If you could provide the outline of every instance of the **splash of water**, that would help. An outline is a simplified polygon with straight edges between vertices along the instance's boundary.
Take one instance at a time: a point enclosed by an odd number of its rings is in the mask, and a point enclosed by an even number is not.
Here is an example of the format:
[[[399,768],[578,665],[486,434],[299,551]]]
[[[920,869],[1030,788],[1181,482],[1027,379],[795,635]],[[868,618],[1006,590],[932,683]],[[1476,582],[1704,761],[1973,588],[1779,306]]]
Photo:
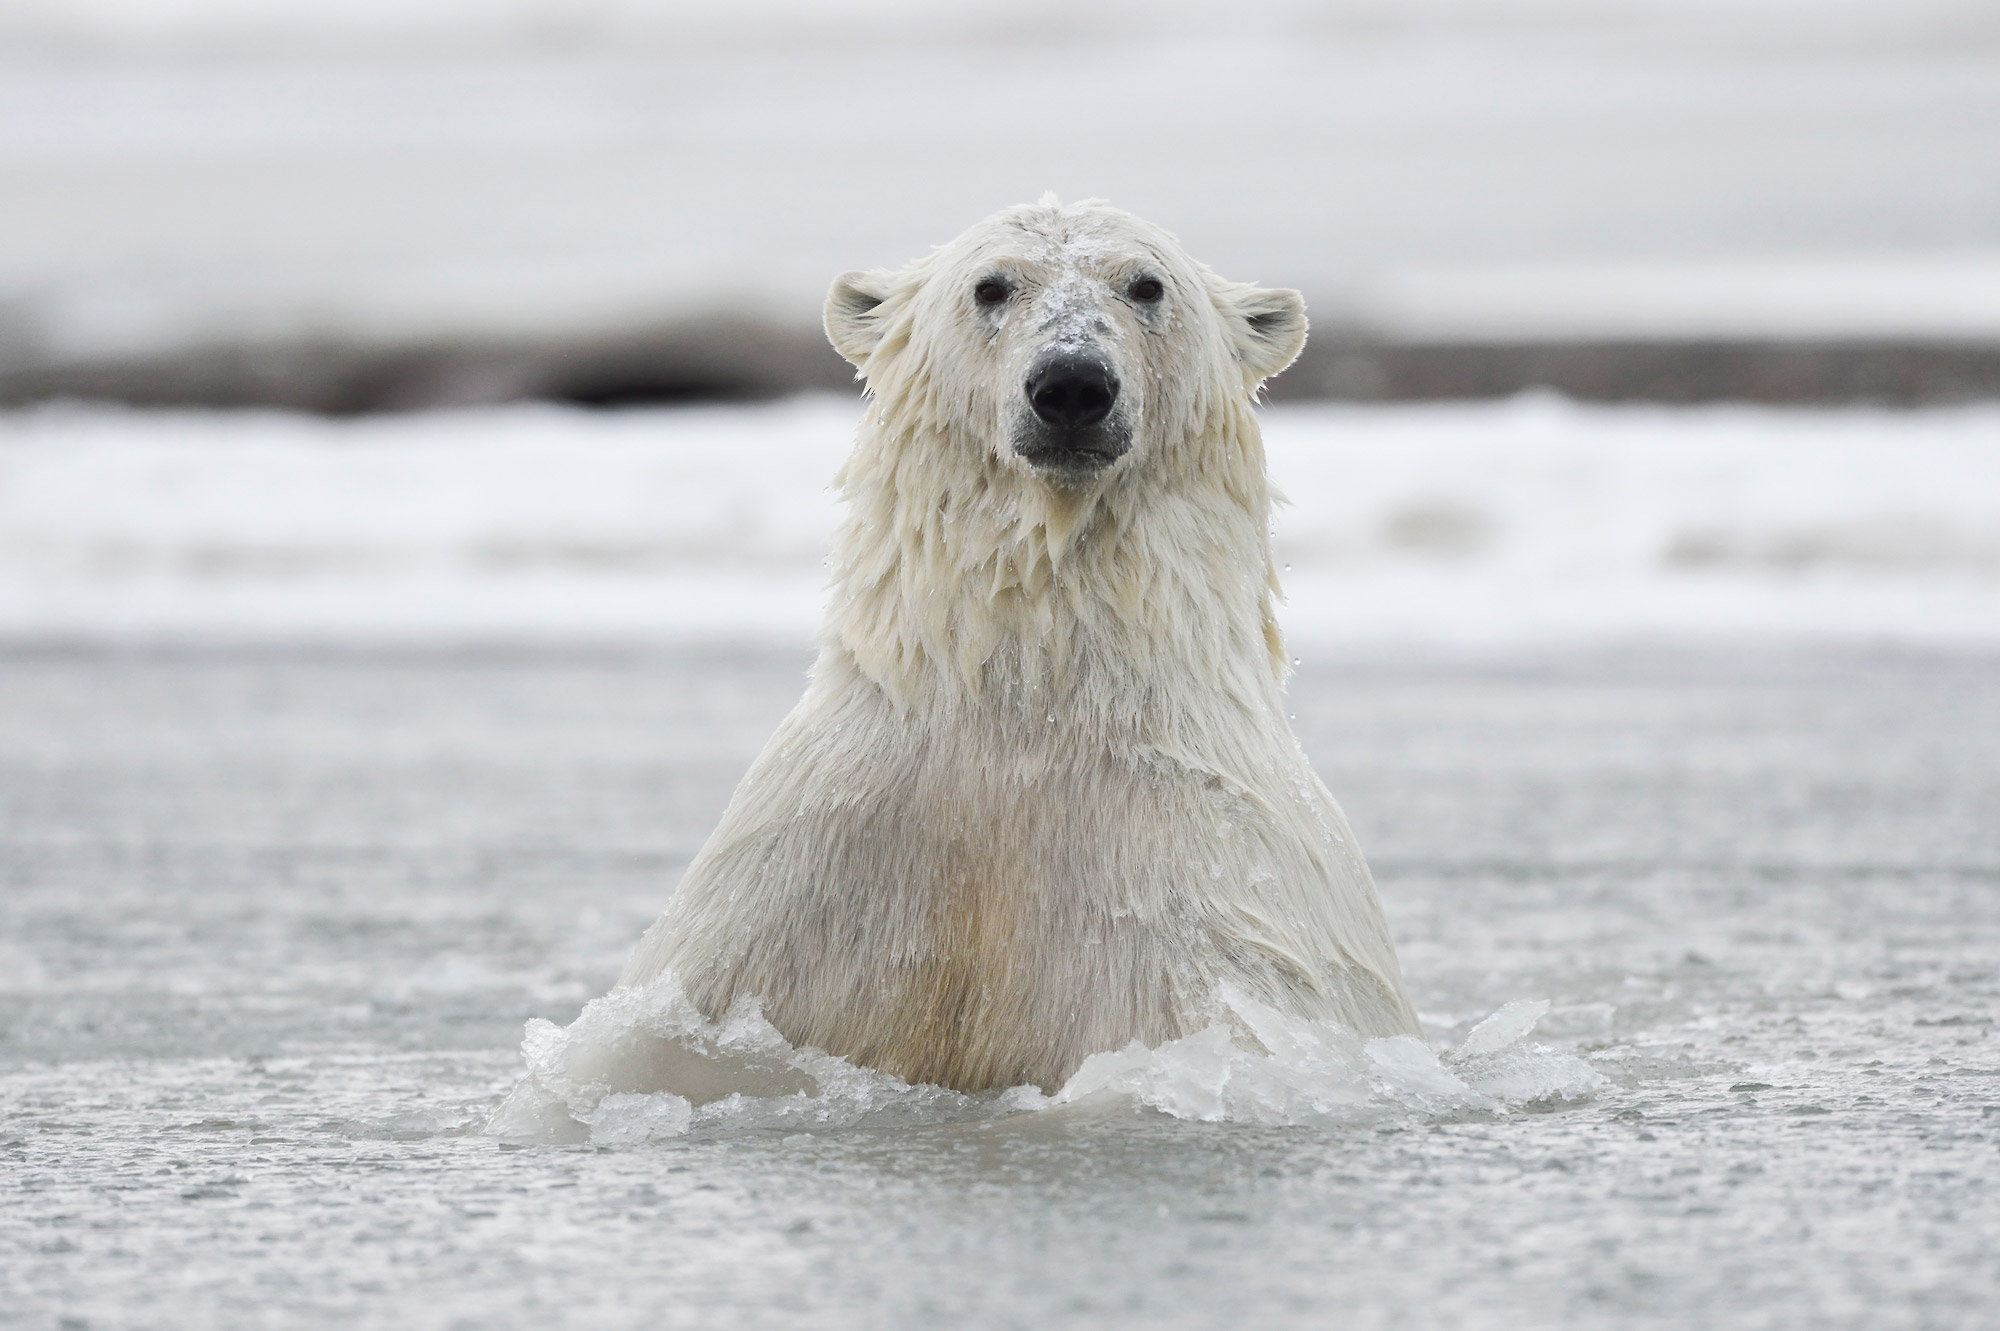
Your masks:
[[[1152,1049],[1139,1043],[1090,1056],[1053,1096],[1033,1086],[969,1095],[930,1085],[915,1085],[809,1047],[793,1046],[746,1000],[716,1022],[705,1019],[668,974],[648,987],[618,990],[589,1004],[568,1028],[531,1020],[522,1046],[528,1072],[487,1125],[490,1134],[517,1139],[627,1146],[692,1134],[976,1120],[1026,1112],[1061,1112],[1068,1106],[1122,1102],[1186,1120],[1283,1125],[1425,1120],[1553,1106],[1588,1098],[1604,1079],[1574,1054],[1525,1041],[1549,1004],[1538,999],[1510,1003],[1480,1023],[1458,1049],[1441,1053],[1413,1036],[1364,1040],[1335,1025],[1293,1018],[1232,990],[1221,994],[1225,1020]]]

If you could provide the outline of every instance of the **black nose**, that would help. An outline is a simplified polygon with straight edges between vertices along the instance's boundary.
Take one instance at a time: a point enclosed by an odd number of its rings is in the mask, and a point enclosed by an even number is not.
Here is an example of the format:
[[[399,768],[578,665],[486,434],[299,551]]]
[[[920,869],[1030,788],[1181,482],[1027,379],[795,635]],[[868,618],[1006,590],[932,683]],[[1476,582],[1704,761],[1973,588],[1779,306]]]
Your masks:
[[[1105,365],[1094,359],[1078,355],[1056,355],[1038,364],[1029,375],[1025,391],[1038,418],[1050,425],[1069,432],[1093,425],[1108,416],[1119,392],[1119,382]]]

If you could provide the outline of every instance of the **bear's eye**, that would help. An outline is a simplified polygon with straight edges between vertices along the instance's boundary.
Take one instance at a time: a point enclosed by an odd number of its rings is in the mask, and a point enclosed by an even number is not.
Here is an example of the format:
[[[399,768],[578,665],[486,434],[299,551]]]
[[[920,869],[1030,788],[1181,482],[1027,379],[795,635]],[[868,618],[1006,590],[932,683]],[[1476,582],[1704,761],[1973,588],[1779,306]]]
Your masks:
[[[1005,301],[1010,293],[1009,286],[998,279],[986,279],[977,284],[974,289],[975,300],[982,306],[995,306]]]
[[[1156,302],[1161,299],[1164,293],[1163,285],[1159,280],[1149,277],[1142,277],[1132,282],[1128,288],[1128,295],[1134,300],[1148,304]]]

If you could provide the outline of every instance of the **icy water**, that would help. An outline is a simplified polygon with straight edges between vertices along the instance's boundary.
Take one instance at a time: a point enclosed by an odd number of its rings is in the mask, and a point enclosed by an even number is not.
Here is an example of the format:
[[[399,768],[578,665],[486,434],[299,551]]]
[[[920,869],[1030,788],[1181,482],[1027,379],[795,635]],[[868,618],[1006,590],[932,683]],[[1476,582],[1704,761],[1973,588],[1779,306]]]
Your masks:
[[[1529,1040],[1596,1075],[1572,1096],[1445,1103],[1374,1086],[1370,1109],[1285,1126],[1176,1118],[1112,1093],[1036,1110],[913,1099],[843,1126],[725,1120],[624,1146],[523,1144],[481,1130],[521,1074],[524,1021],[568,1022],[606,986],[800,683],[802,659],[766,653],[106,653],[14,650],[0,657],[0,1325],[36,1327],[1441,1326],[1966,1327],[1992,1325],[2000,1295],[2000,659],[1979,655],[1688,651],[1308,660],[1292,690],[1301,734],[1370,852],[1434,1046],[1454,1050],[1481,1017],[1523,998],[1553,1005]]]

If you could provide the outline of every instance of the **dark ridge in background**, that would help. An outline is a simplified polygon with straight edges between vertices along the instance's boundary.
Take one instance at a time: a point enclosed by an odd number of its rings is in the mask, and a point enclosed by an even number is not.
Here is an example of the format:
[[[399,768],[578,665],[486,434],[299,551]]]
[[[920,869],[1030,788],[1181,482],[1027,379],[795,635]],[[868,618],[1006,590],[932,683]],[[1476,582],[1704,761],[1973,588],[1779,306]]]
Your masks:
[[[853,384],[852,368],[830,349],[818,328],[781,327],[740,321],[692,321],[621,333],[573,337],[374,343],[327,338],[197,346],[147,357],[0,368],[0,405],[17,406],[56,398],[109,401],[141,406],[276,408],[337,416],[542,399],[606,407],[701,401],[754,401],[807,390],[841,390]]]
[[[1531,388],[1549,388],[1580,400],[1689,404],[1731,401],[1777,405],[1863,404],[1914,407],[2000,398],[2000,344],[1871,340],[1785,341],[1609,341],[1599,342],[1403,344],[1324,338],[1271,386],[1273,400],[1324,398],[1363,401],[1406,401],[1503,397]]]
[[[688,321],[622,333],[557,338],[392,344],[330,339],[211,345],[115,361],[0,365],[0,406],[73,398],[154,406],[286,409],[340,415],[541,400],[608,408],[706,401],[756,401],[804,391],[853,391],[854,375],[814,328],[716,320]],[[2000,398],[2000,343],[1896,340],[1753,341],[1661,340],[1496,343],[1409,343],[1338,328],[1318,332],[1297,364],[1270,384],[1272,400],[1412,401],[1497,398],[1540,387],[1586,401],[1924,406]]]

